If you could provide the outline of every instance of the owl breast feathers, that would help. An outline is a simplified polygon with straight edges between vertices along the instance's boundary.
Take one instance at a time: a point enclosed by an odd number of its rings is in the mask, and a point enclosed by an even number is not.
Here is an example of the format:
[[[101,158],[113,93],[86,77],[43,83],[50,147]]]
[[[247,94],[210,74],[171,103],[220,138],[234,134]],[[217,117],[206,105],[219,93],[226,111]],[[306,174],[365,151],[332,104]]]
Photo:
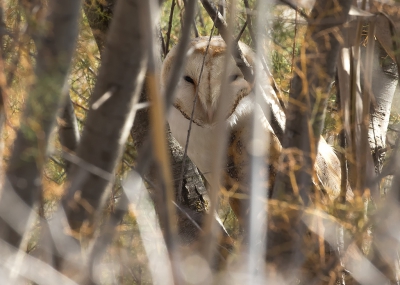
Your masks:
[[[257,112],[257,118],[262,127],[263,132],[270,138],[265,146],[265,168],[257,174],[270,190],[277,170],[281,149],[281,145],[266,117],[265,106],[261,106],[255,103],[252,87],[244,78],[240,70],[230,56],[228,63],[228,69],[224,70],[226,46],[222,38],[212,36],[207,55],[206,51],[209,37],[200,37],[192,40],[187,60],[182,77],[177,87],[177,92],[173,107],[168,118],[172,134],[183,147],[185,147],[191,115],[193,110],[193,121],[188,148],[188,155],[209,182],[214,174],[210,172],[213,159],[213,142],[221,137],[215,130],[217,110],[224,112],[224,116],[227,120],[228,131],[226,159],[222,173],[221,185],[231,191],[242,194],[248,193],[250,173],[250,159],[249,150],[254,112]],[[315,183],[321,185],[329,198],[333,199],[340,194],[340,163],[332,148],[321,137],[320,152],[317,158],[316,170],[319,181]],[[176,53],[176,48],[172,48],[162,65],[161,80],[161,87],[164,88],[167,82],[173,61],[176,56],[183,56]],[[225,106],[218,106],[220,99],[221,82],[225,70],[227,72],[230,94]],[[246,45],[240,42],[239,44],[247,60],[251,65],[254,61],[255,56],[251,49]],[[266,96],[276,96],[271,87],[266,73],[265,82],[260,82]],[[236,214],[239,210],[237,200],[232,199],[231,204]],[[202,66],[204,58],[204,68],[199,82]],[[196,93],[197,101],[193,109]]]

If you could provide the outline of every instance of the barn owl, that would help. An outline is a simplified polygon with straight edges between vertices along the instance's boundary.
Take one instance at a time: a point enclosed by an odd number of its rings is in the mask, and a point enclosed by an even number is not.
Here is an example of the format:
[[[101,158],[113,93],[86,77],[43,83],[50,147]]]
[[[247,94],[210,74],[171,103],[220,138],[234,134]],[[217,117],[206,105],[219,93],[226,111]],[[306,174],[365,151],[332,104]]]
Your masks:
[[[206,55],[203,73],[199,84],[199,76],[209,37],[201,37],[191,40],[191,51],[188,56],[182,78],[178,84],[176,98],[168,118],[172,134],[184,148],[186,141],[190,120],[197,88],[198,99],[194,110],[192,127],[188,149],[188,155],[203,174],[206,180],[210,182],[214,173],[210,173],[213,157],[213,140],[217,140],[219,135],[216,131],[216,113],[219,102],[226,46],[221,37],[212,37],[208,51]],[[227,119],[228,133],[228,142],[225,167],[222,173],[222,185],[228,190],[232,189],[240,193],[247,194],[250,174],[249,151],[253,113],[257,112],[257,117],[265,132],[270,137],[269,144],[265,146],[267,151],[266,160],[269,173],[269,180],[264,181],[272,186],[281,150],[281,145],[270,125],[262,108],[256,104],[252,88],[246,80],[232,58],[229,61],[228,76],[230,91],[229,102],[221,109]],[[316,169],[320,182],[331,198],[335,198],[340,193],[340,164],[338,159],[330,146],[322,139],[320,145],[320,152],[317,158]],[[172,48],[164,61],[161,73],[161,88],[165,87],[174,57],[183,55],[176,55],[176,48]],[[249,47],[243,43],[238,43],[246,59],[251,65],[254,61],[255,55]],[[239,200],[232,197],[230,203],[236,215],[242,211]],[[276,96],[268,82],[261,82],[267,96]],[[260,179],[265,179],[266,174],[260,173]]]

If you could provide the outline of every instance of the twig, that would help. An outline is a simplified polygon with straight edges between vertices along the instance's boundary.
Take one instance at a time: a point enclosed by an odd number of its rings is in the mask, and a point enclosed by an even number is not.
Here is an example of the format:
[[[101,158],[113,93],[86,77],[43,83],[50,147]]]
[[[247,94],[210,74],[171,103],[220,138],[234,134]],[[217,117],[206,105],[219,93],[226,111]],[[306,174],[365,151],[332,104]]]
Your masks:
[[[200,0],[211,18],[215,20],[215,25],[219,30],[221,35],[225,42],[231,42],[228,40],[232,39],[232,36],[225,21],[221,15],[216,9],[215,5],[208,0]],[[242,73],[245,79],[251,84],[254,82],[254,76],[252,68],[245,58],[241,50],[237,41],[232,43],[233,47],[233,52],[232,54],[237,66],[238,66]],[[270,123],[280,142],[283,136],[284,123],[275,112],[271,112],[271,118]],[[274,80],[272,78],[271,84],[275,91],[277,95],[277,102],[279,103],[281,111],[280,113],[284,113],[285,107],[283,97],[280,93],[278,89]],[[262,59],[262,63],[264,68],[266,72],[270,74],[269,70],[266,64],[265,60]],[[273,100],[268,103],[271,110],[276,109]]]
[[[292,50],[292,56],[291,69],[290,73],[293,78],[293,73],[295,57],[296,40],[297,34],[297,22],[298,14],[297,9],[295,15],[294,33],[294,38]],[[290,81],[289,91],[290,90],[291,90],[292,85],[292,81]]]
[[[247,25],[248,27],[249,33],[253,43],[255,44],[255,40],[254,32],[252,26],[252,22],[250,13],[248,12],[250,9],[248,0],[243,0],[245,8],[246,8]]]
[[[196,221],[181,207],[175,202],[173,202],[173,203],[179,211],[181,211],[195,226],[198,230],[202,231],[202,229]]]
[[[79,91],[77,90],[72,86],[77,80],[75,80],[71,82],[70,89],[71,90],[80,98],[86,102],[88,102],[88,98],[87,98],[83,96],[82,96],[81,92],[77,92]],[[88,92],[90,96],[91,94],[90,90],[88,90],[88,88],[83,91],[84,93],[87,92]]]
[[[162,33],[161,29],[158,29],[160,42],[161,42],[162,54],[165,57],[167,54],[166,46],[164,38],[162,34]]]
[[[345,128],[339,132],[339,145],[344,151],[338,156],[340,163],[341,179],[340,192],[338,200],[344,206],[346,202],[346,196],[349,183],[348,177],[347,148],[348,150],[347,135]],[[339,226],[336,231],[337,241],[337,250],[339,258],[340,265],[344,266],[343,265],[343,258],[345,249],[344,236],[344,230],[343,226]],[[339,73],[340,72],[336,71],[336,75],[337,93],[336,102],[339,110],[343,113],[341,101],[343,96],[340,91]],[[345,275],[343,272],[337,277],[341,284],[345,285]],[[339,215],[344,218],[344,211],[339,211]],[[340,66],[337,67],[340,68]]]
[[[171,4],[170,14],[169,17],[168,28],[166,37],[165,50],[165,55],[168,54],[169,50],[170,36],[171,36],[172,24],[173,17],[175,5],[176,5],[176,1],[174,0],[173,0]]]
[[[247,23],[249,22],[246,21],[243,26],[235,40],[236,42],[240,41],[242,35],[247,26]]]
[[[55,158],[52,156],[50,156],[49,159],[54,162],[54,163],[62,168],[65,168],[65,164],[59,161]]]
[[[225,225],[225,223],[228,217],[231,212],[231,208],[230,207],[226,215],[225,216],[224,220],[223,220],[222,224]]]
[[[83,106],[71,100],[72,104],[86,111],[89,111],[89,108]]]
[[[212,175],[210,180],[208,181],[211,187],[210,196],[210,202],[209,213],[205,218],[203,225],[203,229],[204,233],[201,245],[201,250],[205,260],[211,263],[214,254],[217,225],[214,215],[218,204],[219,183],[220,179],[219,173],[225,157],[228,137],[227,134],[228,129],[225,115],[222,110],[228,103],[230,96],[229,92],[228,71],[229,61],[232,59],[228,56],[224,56],[222,79],[220,90],[220,100],[217,106],[216,114],[217,114],[214,130],[219,136],[218,140],[213,140],[212,151],[212,157],[214,158],[211,164]],[[238,42],[234,42],[231,29],[233,25],[233,17],[229,18],[230,22],[228,26],[222,16],[217,10],[214,4],[209,1],[202,0],[203,5],[214,22],[226,44],[227,54],[233,54],[233,57],[245,78],[251,85],[254,81],[254,77],[252,69],[245,59],[239,47]],[[230,3],[230,13],[235,16],[235,7],[237,2],[233,0]]]
[[[196,39],[197,38],[201,35],[200,34],[197,28],[195,19],[193,19],[193,27]]]
[[[91,163],[89,163],[76,155],[67,151],[62,151],[61,155],[64,159],[69,161],[79,166],[80,168],[81,169],[86,171],[105,180],[112,182],[114,181],[114,177],[113,173],[111,173],[100,168]]]
[[[233,38],[231,33],[228,29],[227,23],[225,21],[222,15],[218,11],[217,7],[213,3],[208,0],[201,0],[203,6],[212,19],[215,19],[214,22],[215,25],[218,29],[221,35],[225,42],[230,42]],[[248,81],[251,85],[254,81],[254,75],[253,70],[251,66],[247,61],[242,52],[237,41],[232,42],[232,55],[237,65],[241,71],[246,81]]]
[[[174,100],[174,95],[184,66],[186,61],[186,56],[179,56],[175,58],[175,63],[171,70],[171,75],[168,81],[167,88],[166,86],[165,92],[166,102],[165,106],[167,110],[167,114],[169,108],[172,104]],[[177,54],[181,55],[185,55],[190,41],[190,32],[192,21],[195,15],[196,1],[190,0],[192,1],[188,1],[185,11],[184,20],[184,24],[183,26],[181,39],[177,47]]]
[[[184,172],[186,161],[187,153],[189,142],[191,131],[193,120],[194,113],[197,101],[198,96],[199,88],[196,88],[196,91],[191,114],[186,142],[184,152],[182,164],[181,169],[180,181],[178,190],[179,192],[178,196],[180,200],[182,197],[182,191]],[[201,68],[198,80],[198,85],[200,85],[201,80],[204,68],[206,56],[207,56],[212,36],[214,32],[215,26],[215,24],[213,24],[212,28],[207,45],[206,50],[204,54]]]
[[[219,0],[218,9],[218,10],[224,18],[225,16],[225,0]]]
[[[304,19],[309,20],[309,18],[307,14],[305,14],[303,10],[302,10],[297,6],[291,2],[286,0],[279,0],[282,2],[287,5],[291,8],[293,9],[301,15]]]

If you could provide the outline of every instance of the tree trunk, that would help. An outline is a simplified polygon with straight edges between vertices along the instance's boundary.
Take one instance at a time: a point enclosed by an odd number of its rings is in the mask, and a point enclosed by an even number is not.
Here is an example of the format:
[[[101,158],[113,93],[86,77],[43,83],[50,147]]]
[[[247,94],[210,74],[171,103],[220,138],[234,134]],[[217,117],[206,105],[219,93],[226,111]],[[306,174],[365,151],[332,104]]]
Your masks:
[[[379,173],[382,168],[385,156],[386,140],[386,135],[388,126],[392,103],[398,82],[398,67],[391,57],[389,57],[385,50],[377,40],[375,44],[373,63],[372,65],[373,71],[372,83],[373,102],[371,106],[370,119],[368,134],[368,139],[374,160],[376,173]],[[362,54],[366,48],[361,47]],[[388,25],[382,28],[389,29]],[[378,34],[382,30],[377,30]],[[380,28],[378,20],[378,28]]]
[[[77,156],[85,162],[102,171],[105,175],[100,175],[93,173],[92,169],[77,165],[72,166],[67,193],[63,200],[63,204],[72,230],[79,232],[84,222],[88,222],[89,228],[89,236],[93,233],[95,218],[99,213],[111,188],[115,167],[119,161],[133,120],[135,111],[133,107],[138,101],[147,64],[149,35],[151,29],[147,27],[148,7],[140,1],[128,0],[120,0],[116,6],[115,14],[111,25],[102,59],[102,63],[91,100],[90,107],[80,144],[77,149]]]

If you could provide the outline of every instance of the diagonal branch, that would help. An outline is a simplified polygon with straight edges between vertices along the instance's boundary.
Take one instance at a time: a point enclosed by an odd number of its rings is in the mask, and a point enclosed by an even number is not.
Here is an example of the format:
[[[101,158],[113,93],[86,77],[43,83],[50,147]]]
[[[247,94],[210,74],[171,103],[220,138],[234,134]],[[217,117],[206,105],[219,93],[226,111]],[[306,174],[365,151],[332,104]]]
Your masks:
[[[207,0],[201,0],[203,6],[206,10],[209,15],[214,21],[215,26],[217,27],[221,35],[225,42],[229,42],[233,39],[233,35],[229,31],[226,23],[223,17],[218,10],[218,8],[211,1]],[[244,78],[250,83],[254,83],[254,73],[252,67],[248,62],[242,52],[237,41],[232,41],[233,46],[232,49],[233,52],[232,55],[237,65],[240,69],[243,74]]]
[[[216,7],[213,3],[208,0],[202,0],[201,2],[216,26],[225,42],[232,42],[232,55],[237,65],[241,71],[247,81],[252,84],[254,83],[254,75],[252,66],[248,63],[241,50],[237,41],[230,39],[234,39],[232,34],[229,31],[227,24],[222,16],[218,11]],[[280,100],[276,94],[270,94],[273,96],[268,96],[267,101],[268,106],[270,109],[271,118],[268,119],[275,133],[281,142],[285,126],[284,117],[285,117],[283,108],[284,104],[279,102]],[[269,71],[265,63],[264,65],[265,72],[269,75]],[[273,87],[277,86],[273,80],[271,82]],[[275,92],[279,90],[276,89]]]
[[[88,115],[80,143],[77,149],[77,156],[87,163],[92,164],[111,174],[119,160],[132,123],[135,111],[133,107],[138,101],[144,78],[143,74],[146,69],[147,62],[149,30],[144,28],[147,21],[145,7],[136,1],[121,0],[117,3],[114,17],[110,27],[105,48],[102,57],[102,63],[91,100],[91,108]],[[84,222],[91,226],[95,225],[97,215],[102,208],[106,195],[111,188],[111,183],[105,177],[101,177],[91,173],[87,173],[80,183],[73,183],[84,170],[77,165],[73,165],[68,179],[71,183],[63,200],[63,204],[72,230],[79,232]],[[80,192],[80,199],[76,199],[78,188]],[[89,229],[89,237],[93,232],[94,228]]]

